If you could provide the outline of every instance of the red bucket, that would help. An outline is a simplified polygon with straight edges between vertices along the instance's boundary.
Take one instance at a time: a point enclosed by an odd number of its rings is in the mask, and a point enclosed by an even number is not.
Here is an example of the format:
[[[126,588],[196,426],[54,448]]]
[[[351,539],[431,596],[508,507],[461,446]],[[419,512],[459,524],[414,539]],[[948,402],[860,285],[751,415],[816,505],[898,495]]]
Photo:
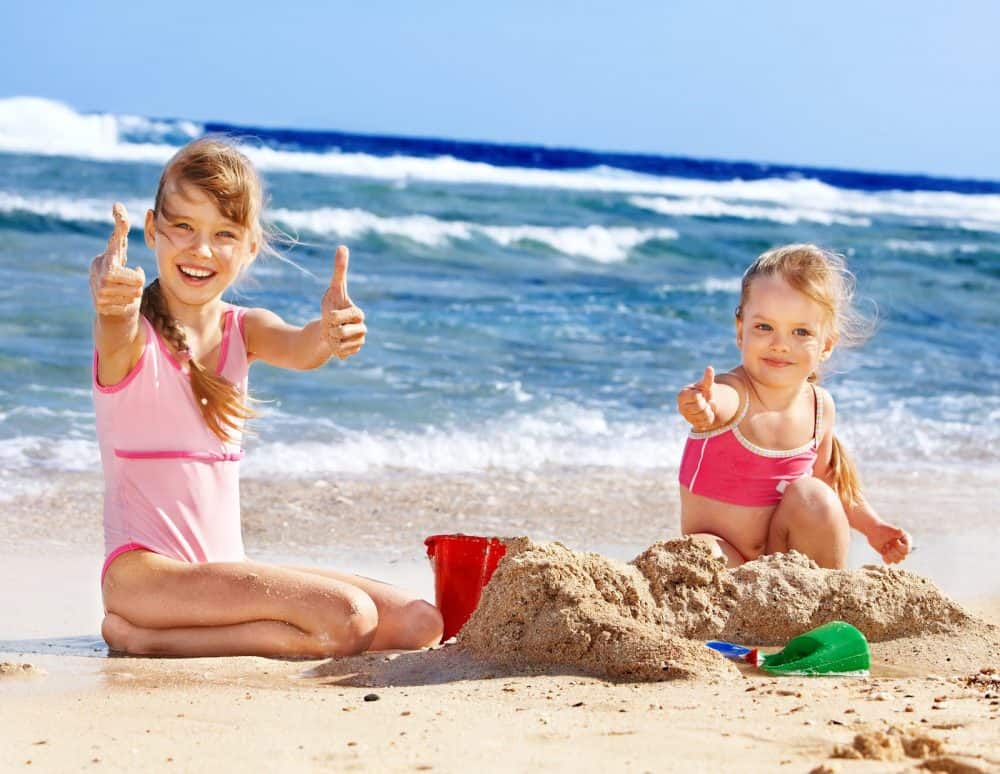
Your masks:
[[[424,540],[434,570],[436,604],[443,618],[444,628],[442,640],[446,640],[456,635],[474,611],[480,599],[483,588],[490,579],[498,563],[505,553],[506,547],[499,539],[458,534],[433,535]]]

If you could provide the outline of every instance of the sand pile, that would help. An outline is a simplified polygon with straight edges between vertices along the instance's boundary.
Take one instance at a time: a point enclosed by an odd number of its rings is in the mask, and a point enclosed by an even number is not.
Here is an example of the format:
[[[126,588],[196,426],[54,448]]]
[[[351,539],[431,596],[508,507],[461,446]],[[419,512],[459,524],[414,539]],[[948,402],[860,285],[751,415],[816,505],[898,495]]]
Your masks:
[[[514,666],[561,665],[618,679],[652,680],[715,674],[737,676],[732,667],[699,642],[668,634],[664,628],[659,606],[652,596],[648,581],[636,567],[621,564],[594,553],[576,553],[557,543],[535,545],[528,543],[515,546],[508,544],[508,551],[485,590],[476,611],[459,634],[460,644],[480,657]]]
[[[508,552],[483,593],[479,606],[459,635],[459,643],[478,657],[511,665],[561,665],[617,679],[652,680],[697,676],[738,676],[736,668],[703,645],[706,639],[722,639],[754,645],[782,645],[800,633],[834,619],[853,623],[872,642],[955,631],[974,620],[926,579],[899,569],[868,567],[852,571],[823,570],[802,554],[794,553],[766,557],[729,570],[702,545],[687,538],[657,543],[626,565],[596,554],[575,552],[558,543],[540,544],[521,538],[508,542]]]
[[[939,740],[922,733],[907,733],[892,727],[888,732],[876,731],[856,734],[851,745],[839,745],[834,748],[832,757],[846,759],[861,759],[885,761],[903,761],[906,757],[915,758],[924,758],[940,754],[943,750],[943,745]]]
[[[701,545],[687,539],[656,543],[631,562],[642,571],[670,629],[686,637],[750,642],[757,645],[783,645],[789,638],[832,620],[843,620],[857,627],[873,642],[930,633],[949,632],[970,621],[969,615],[925,578],[895,568],[867,566],[859,570],[824,570],[799,552],[767,556],[728,570],[720,559],[715,558]]]
[[[916,767],[925,770],[955,774],[985,774],[986,770],[976,763],[958,757],[944,754],[944,745],[941,741],[918,730],[908,732],[891,726],[887,731],[873,731],[856,734],[851,745],[836,745],[831,757],[843,759],[870,760],[885,762],[899,762],[917,759],[923,761]]]

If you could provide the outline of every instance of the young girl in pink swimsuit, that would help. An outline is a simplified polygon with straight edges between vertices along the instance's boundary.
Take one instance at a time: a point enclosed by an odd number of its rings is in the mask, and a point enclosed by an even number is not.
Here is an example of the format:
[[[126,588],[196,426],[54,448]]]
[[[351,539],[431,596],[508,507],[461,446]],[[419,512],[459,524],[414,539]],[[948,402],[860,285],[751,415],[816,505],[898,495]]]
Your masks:
[[[834,433],[835,405],[831,395],[816,385],[818,370],[837,344],[857,337],[858,320],[850,307],[854,281],[840,257],[811,245],[788,245],[764,253],[745,271],[736,319],[736,342],[741,354],[741,365],[717,377],[709,366],[699,382],[683,388],[676,397],[680,414],[693,426],[680,463],[681,531],[705,542],[732,567],[765,554],[799,550],[826,568],[845,568],[851,527],[859,530],[887,564],[902,561],[910,551],[910,536],[900,528],[884,522],[861,493],[855,468]]]
[[[182,656],[250,655],[310,657],[344,656],[372,649],[415,649],[438,643],[443,625],[437,609],[413,595],[377,581],[326,570],[271,566],[246,559],[240,527],[238,471],[243,423],[253,415],[247,401],[247,370],[254,360],[296,370],[316,368],[334,356],[343,359],[357,353],[365,341],[364,315],[347,295],[348,250],[342,246],[336,251],[333,279],[322,300],[319,318],[298,328],[265,309],[235,307],[221,297],[265,245],[261,224],[262,192],[258,175],[244,155],[224,142],[203,138],[181,149],[164,168],[152,210],[145,216],[144,239],[156,255],[158,278],[146,287],[142,269],[126,267],[127,217],[123,206],[114,206],[115,228],[105,253],[93,260],[90,275],[95,307],[93,389],[105,484],[104,520],[106,559],[101,579],[106,616],[101,631],[111,649],[130,653]]]

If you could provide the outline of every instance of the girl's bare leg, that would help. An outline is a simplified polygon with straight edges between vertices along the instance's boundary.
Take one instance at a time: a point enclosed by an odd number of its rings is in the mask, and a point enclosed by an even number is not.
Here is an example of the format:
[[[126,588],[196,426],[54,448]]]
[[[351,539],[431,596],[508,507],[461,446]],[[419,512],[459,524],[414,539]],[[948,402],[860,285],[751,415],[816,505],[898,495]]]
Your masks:
[[[439,644],[443,631],[443,621],[438,609],[426,601],[402,589],[380,581],[330,570],[300,567],[291,567],[295,572],[312,573],[358,587],[374,601],[378,615],[378,624],[374,638],[368,650],[412,650]]]
[[[823,568],[842,569],[846,567],[850,537],[850,526],[845,512],[835,492],[822,480],[812,477],[806,477],[793,482],[786,490],[772,517],[767,540],[766,553],[783,553],[793,549],[807,555]]]
[[[186,656],[252,655],[320,658],[360,653],[372,646],[378,626],[377,603],[361,588],[331,577],[253,562],[189,564],[144,551],[134,551],[119,556],[108,570],[103,587],[106,616],[101,632],[112,649],[138,654]]]
[[[693,533],[688,536],[703,544],[707,545],[714,555],[725,559],[728,567],[735,567],[743,564],[746,560],[738,550],[727,541],[722,538],[710,533]]]

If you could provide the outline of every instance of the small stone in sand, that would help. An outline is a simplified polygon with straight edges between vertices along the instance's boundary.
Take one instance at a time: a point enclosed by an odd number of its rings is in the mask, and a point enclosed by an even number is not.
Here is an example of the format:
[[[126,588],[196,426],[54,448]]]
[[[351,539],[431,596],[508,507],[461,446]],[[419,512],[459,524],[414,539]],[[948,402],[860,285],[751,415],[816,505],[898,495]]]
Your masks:
[[[967,676],[962,679],[963,684],[967,687],[974,688],[990,692],[1000,690],[1000,670],[992,667],[985,667],[980,669],[977,673]],[[991,698],[988,693],[986,698]]]
[[[29,663],[18,663],[5,661],[0,663],[0,678],[5,677],[37,677],[46,675],[46,671]]]

